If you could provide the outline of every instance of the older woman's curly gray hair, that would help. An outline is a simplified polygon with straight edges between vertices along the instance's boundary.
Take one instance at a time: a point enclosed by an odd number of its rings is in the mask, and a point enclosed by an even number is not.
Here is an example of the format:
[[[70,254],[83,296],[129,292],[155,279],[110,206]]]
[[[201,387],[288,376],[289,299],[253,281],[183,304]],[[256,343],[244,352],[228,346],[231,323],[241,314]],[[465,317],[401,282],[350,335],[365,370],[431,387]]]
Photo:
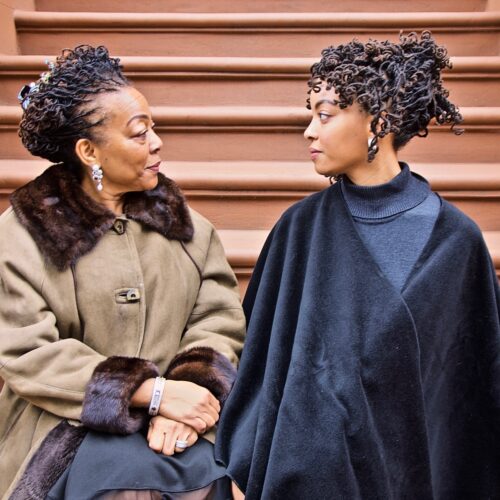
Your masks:
[[[34,155],[42,157],[56,163],[65,162],[78,171],[79,162],[74,151],[75,143],[81,138],[88,138],[97,141],[98,137],[93,136],[92,129],[103,122],[103,118],[94,116],[98,106],[91,104],[97,94],[115,91],[130,84],[122,73],[119,59],[110,57],[107,49],[103,46],[95,47],[80,45],[73,50],[65,49],[57,59],[47,78],[43,78],[38,84],[38,90],[29,94],[29,103],[26,107],[20,126],[19,134],[25,147]]]

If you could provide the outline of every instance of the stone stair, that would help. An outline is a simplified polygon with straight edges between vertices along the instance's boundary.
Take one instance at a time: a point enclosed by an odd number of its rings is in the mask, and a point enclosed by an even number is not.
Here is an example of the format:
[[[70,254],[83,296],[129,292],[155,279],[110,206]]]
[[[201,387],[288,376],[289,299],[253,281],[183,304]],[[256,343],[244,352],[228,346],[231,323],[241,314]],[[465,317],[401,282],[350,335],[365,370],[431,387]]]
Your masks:
[[[293,203],[329,184],[314,172],[302,134],[309,118],[305,105],[308,69],[326,45],[371,37],[396,40],[400,28],[406,32],[430,28],[438,42],[447,45],[454,67],[443,75],[453,102],[459,105],[464,118],[465,135],[455,136],[445,127],[430,126],[430,136],[424,140],[416,138],[400,153],[401,160],[409,162],[413,170],[425,176],[439,193],[473,218],[482,229],[500,277],[500,7],[498,0],[423,1],[381,0],[374,14],[372,1],[288,0],[233,2],[226,0],[151,0],[142,2],[102,0],[36,0],[33,8],[11,12],[17,35],[18,54],[0,54],[0,211],[6,209],[8,193],[40,173],[49,163],[32,158],[21,145],[16,129],[22,113],[15,98],[20,87],[38,76],[46,67],[43,61],[78,43],[104,44],[121,59],[127,75],[149,99],[159,134],[164,142],[162,171],[180,183],[192,206],[208,217],[219,229],[231,264],[235,268],[244,291],[256,258],[268,232],[281,213]]]

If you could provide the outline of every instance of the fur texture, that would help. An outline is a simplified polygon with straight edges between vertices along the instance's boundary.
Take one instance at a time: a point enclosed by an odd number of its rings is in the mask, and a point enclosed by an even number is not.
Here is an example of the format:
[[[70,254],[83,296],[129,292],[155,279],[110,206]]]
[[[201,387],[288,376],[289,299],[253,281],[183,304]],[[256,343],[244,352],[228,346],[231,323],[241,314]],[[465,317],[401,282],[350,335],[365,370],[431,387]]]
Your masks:
[[[148,421],[148,416],[144,409],[130,408],[130,400],[133,394],[146,379],[158,376],[158,370],[155,364],[145,359],[117,356],[113,356],[101,362],[96,368],[87,386],[83,403],[81,418],[82,423],[89,428],[100,431],[126,435],[136,432],[142,428]]]
[[[72,461],[87,431],[85,428],[73,426],[64,420],[51,430],[29,462],[16,487],[11,495],[9,500],[41,500],[45,499],[49,491]]]
[[[196,347],[179,354],[173,359],[165,375],[167,379],[189,381],[206,388],[218,399],[222,406],[226,400],[236,377],[236,370],[228,359],[223,355],[211,348],[207,347]]]
[[[37,178],[17,190],[11,195],[10,200],[17,217],[30,233],[43,254],[57,269],[64,270],[76,262],[79,258],[92,250],[103,235],[111,228],[116,217],[110,210],[97,203],[84,192],[78,180],[62,163],[49,168]],[[192,239],[194,231],[188,208],[183,194],[175,183],[161,174],[158,174],[158,184],[155,189],[148,191],[127,193],[124,198],[124,213],[130,218],[159,233],[168,238],[186,242]]]

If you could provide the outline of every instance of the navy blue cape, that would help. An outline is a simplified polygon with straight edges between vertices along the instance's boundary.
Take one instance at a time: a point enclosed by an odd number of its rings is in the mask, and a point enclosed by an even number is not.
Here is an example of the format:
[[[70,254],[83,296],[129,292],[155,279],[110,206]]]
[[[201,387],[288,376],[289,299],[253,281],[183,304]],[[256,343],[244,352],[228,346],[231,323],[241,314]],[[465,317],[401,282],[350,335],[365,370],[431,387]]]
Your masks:
[[[221,416],[215,453],[249,500],[258,499],[381,499],[385,500],[466,499],[500,499],[500,359],[499,290],[494,268],[478,226],[444,200],[436,224],[402,291],[396,290],[383,274],[361,240],[337,184],[290,207],[273,229],[259,258],[244,301],[248,324],[248,333],[236,383]]]

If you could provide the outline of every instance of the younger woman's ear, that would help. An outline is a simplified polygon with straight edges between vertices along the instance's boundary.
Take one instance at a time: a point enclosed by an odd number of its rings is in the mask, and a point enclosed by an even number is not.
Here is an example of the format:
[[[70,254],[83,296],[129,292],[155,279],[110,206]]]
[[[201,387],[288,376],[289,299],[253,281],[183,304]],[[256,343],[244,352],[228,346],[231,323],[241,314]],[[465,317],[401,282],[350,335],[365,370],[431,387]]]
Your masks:
[[[97,153],[96,149],[93,143],[89,139],[83,138],[77,141],[75,145],[75,152],[77,156],[80,160],[83,165],[90,167],[98,162]]]

